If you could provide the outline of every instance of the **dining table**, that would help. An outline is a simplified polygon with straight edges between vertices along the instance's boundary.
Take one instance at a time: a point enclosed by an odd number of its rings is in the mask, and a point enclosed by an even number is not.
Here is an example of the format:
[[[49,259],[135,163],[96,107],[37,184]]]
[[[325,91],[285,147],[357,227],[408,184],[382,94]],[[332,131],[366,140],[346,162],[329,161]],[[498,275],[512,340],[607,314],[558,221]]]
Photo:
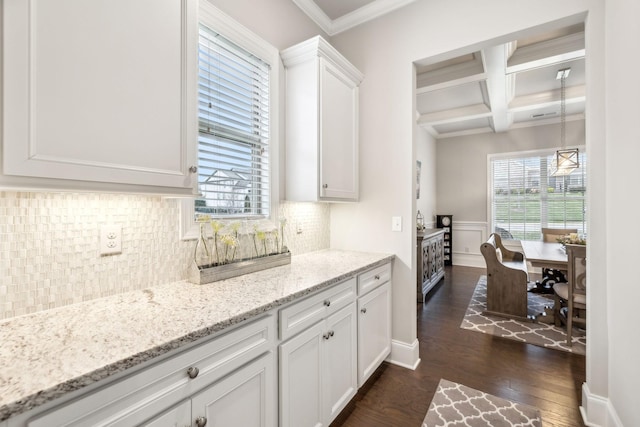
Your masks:
[[[566,271],[568,267],[568,259],[566,251],[562,243],[524,240],[520,241],[526,259],[533,267],[550,268]]]

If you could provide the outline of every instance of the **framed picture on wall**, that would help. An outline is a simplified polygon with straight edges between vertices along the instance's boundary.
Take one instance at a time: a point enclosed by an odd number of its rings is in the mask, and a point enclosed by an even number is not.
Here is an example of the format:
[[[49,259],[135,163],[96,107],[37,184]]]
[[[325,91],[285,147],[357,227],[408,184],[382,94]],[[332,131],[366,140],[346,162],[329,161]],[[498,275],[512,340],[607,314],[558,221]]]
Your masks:
[[[416,180],[417,178],[416,185],[416,199],[420,199],[420,187],[421,167],[421,161],[415,161],[417,162],[416,167]]]

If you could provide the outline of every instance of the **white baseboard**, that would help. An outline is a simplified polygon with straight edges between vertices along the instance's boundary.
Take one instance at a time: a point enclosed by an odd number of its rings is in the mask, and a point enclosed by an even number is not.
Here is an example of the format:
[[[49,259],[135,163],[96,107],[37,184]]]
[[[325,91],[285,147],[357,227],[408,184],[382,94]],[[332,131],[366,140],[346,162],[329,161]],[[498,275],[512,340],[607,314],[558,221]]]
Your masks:
[[[392,340],[391,347],[391,352],[386,361],[390,363],[410,369],[415,370],[421,361],[419,355],[419,343],[417,339],[412,344],[408,344],[400,341]]]
[[[587,384],[585,382],[582,387],[582,405],[580,408],[581,415],[586,426],[591,427],[624,427],[609,399],[605,397],[599,396],[591,393]]]
[[[486,263],[483,256],[481,254],[463,253],[459,253],[453,252],[453,265],[460,266],[473,267],[482,268],[486,268]]]

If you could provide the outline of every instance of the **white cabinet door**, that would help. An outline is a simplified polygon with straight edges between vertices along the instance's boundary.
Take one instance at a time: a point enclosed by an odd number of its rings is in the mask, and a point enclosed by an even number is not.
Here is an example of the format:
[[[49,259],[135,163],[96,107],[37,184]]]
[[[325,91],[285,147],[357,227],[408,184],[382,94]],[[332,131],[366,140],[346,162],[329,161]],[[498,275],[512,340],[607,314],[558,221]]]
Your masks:
[[[273,427],[277,426],[276,383],[274,354],[270,352],[234,372],[192,398],[192,425],[223,426],[266,427]]]
[[[321,198],[352,200],[358,200],[358,88],[355,83],[334,66],[325,60],[320,59],[320,144],[320,192]]]
[[[355,395],[357,390],[357,325],[356,305],[353,303],[326,319],[326,326],[324,334],[324,356],[326,361],[323,378],[325,418],[327,426],[338,415]]]
[[[389,281],[358,299],[358,384],[360,388],[390,353],[391,349],[391,282]]]
[[[279,349],[280,353],[279,365],[280,383],[280,427],[319,427],[323,425],[322,397],[321,389],[324,370],[322,360],[324,321],[321,321],[282,344]]]
[[[145,427],[185,427],[191,425],[191,401],[188,400],[169,410],[157,417],[141,425]]]
[[[281,56],[286,69],[286,199],[294,201],[358,201],[358,156],[359,136],[358,87],[363,78],[362,74],[325,40],[318,36],[282,51]]]
[[[196,2],[185,0],[137,0],[133,2],[104,0],[62,0],[38,2],[19,0],[5,0],[3,38],[12,41],[3,45],[3,175],[5,180],[44,178],[64,179],[67,186],[77,186],[84,189],[92,188],[87,182],[145,186],[174,189],[176,193],[190,193],[192,176],[189,171],[195,151],[196,132],[195,93],[197,31]]]

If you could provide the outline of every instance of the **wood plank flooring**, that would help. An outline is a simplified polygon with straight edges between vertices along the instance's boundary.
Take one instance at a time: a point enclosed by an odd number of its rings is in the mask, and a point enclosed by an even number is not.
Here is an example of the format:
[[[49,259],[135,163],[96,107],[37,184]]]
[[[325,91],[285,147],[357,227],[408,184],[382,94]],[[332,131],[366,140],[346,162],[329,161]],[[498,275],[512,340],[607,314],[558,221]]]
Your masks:
[[[417,304],[418,332],[421,362],[415,371],[390,364],[384,363],[372,378],[360,391],[349,407],[331,424],[335,427],[378,426],[420,427],[441,378],[456,382],[504,398],[540,408],[545,427],[584,427],[578,408],[581,397],[581,387],[585,380],[585,357],[565,352],[543,348],[462,329],[460,326],[479,276],[485,274],[485,269],[454,266],[447,267],[445,280],[440,282],[430,293],[425,304]]]

